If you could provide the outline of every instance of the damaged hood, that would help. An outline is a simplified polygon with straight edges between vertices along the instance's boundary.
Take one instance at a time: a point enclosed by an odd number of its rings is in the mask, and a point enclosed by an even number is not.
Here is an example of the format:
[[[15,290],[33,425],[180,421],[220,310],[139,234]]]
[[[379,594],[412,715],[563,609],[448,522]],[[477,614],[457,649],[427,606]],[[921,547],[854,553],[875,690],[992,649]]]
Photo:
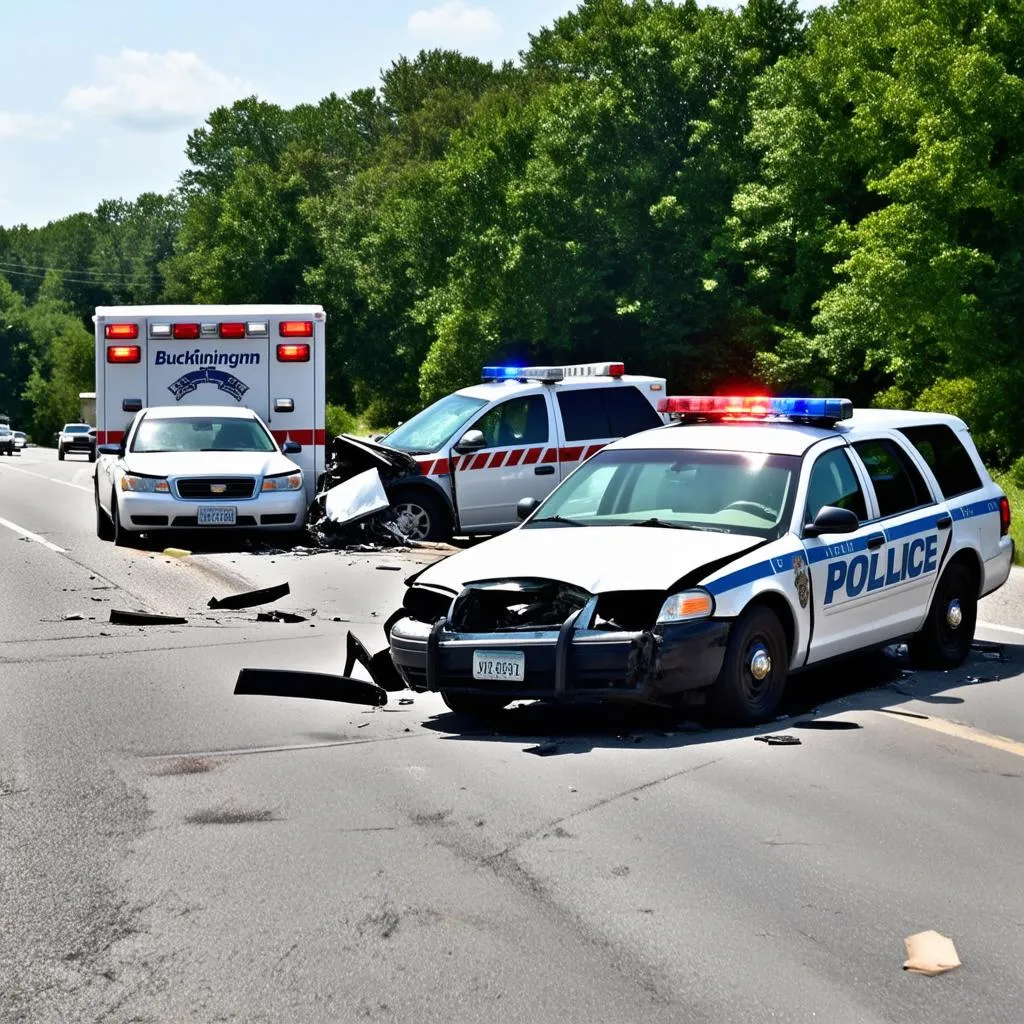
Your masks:
[[[127,453],[122,462],[129,473],[165,477],[233,475],[258,477],[299,471],[299,467],[290,459],[278,452],[234,452],[213,451],[209,452],[177,452]]]
[[[372,469],[376,469],[387,477],[420,473],[420,466],[411,455],[380,443],[343,434],[335,437],[331,443],[332,456],[335,462],[341,464],[352,475]]]
[[[679,578],[719,559],[735,557],[764,542],[761,537],[664,528],[623,526],[567,527],[553,526],[549,528],[519,528],[444,559],[421,574],[415,582],[459,592],[468,583],[492,579],[539,578],[563,581],[593,593],[633,590],[668,590]]]

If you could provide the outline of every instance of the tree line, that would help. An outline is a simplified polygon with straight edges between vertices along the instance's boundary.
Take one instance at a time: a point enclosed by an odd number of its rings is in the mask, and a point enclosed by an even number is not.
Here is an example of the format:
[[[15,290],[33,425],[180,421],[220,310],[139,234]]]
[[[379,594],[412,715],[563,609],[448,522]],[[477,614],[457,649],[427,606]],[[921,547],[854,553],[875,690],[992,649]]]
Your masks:
[[[737,11],[659,0],[589,0],[536,33],[517,61],[497,66],[445,49],[395,59],[372,87],[288,109],[251,97],[213,111],[186,141],[188,166],[172,195],[112,201],[38,229],[0,228],[0,409],[46,432],[77,408],[77,392],[91,386],[91,315],[95,305],[128,302],[321,302],[328,311],[329,399],[378,424],[394,423],[439,396],[475,380],[485,362],[623,359],[631,371],[664,373],[677,393],[769,387],[777,393],[838,394],[861,404],[948,411],[968,419],[987,458],[1003,465],[1024,453],[1024,419],[1016,410],[1024,379],[1018,324],[1024,290],[1024,4],[1021,0],[844,0],[804,16],[793,0],[750,0]]]

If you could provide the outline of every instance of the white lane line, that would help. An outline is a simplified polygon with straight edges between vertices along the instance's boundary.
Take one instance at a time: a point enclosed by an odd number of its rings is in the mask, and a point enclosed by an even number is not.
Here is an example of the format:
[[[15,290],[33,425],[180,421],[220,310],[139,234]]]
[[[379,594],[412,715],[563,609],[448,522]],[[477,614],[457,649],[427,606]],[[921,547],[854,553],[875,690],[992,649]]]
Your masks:
[[[57,553],[67,553],[66,550],[56,545],[42,537],[6,519],[0,517],[0,526],[3,526],[31,540],[36,542]]]
[[[976,625],[981,628],[998,631],[1003,631],[1017,635],[1024,636],[1024,628],[1013,627],[981,621],[977,621]]]
[[[43,474],[35,473],[31,471],[12,466],[2,465],[0,469],[8,470],[27,475],[53,483],[70,487],[91,493],[93,488],[50,477]]]

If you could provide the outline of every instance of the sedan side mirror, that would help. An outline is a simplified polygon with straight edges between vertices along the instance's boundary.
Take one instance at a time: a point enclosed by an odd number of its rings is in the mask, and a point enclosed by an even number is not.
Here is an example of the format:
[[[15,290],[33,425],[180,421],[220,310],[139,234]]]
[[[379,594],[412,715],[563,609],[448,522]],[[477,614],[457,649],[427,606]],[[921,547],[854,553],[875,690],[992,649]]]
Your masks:
[[[466,432],[454,447],[455,452],[462,454],[470,452],[477,451],[486,447],[487,443],[485,436],[482,431],[475,429],[471,429]]]
[[[97,446],[97,455],[106,455],[120,457],[124,454],[124,446],[121,444],[101,444]]]
[[[527,519],[539,506],[541,502],[537,497],[523,497],[517,504],[517,515],[520,521]]]
[[[803,532],[805,537],[815,537],[825,534],[848,534],[856,531],[860,526],[860,522],[857,516],[853,511],[833,506],[823,506],[819,511],[813,523],[805,524]]]
[[[286,440],[282,446],[282,453],[286,455],[297,454],[302,451],[302,445],[296,441],[290,440]]]

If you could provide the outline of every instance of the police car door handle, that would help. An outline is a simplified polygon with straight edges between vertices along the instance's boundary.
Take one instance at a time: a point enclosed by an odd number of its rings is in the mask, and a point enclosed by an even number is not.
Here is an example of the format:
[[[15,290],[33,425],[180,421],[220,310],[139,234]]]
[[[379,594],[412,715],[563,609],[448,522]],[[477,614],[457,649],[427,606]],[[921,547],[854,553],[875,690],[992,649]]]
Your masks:
[[[937,520],[936,525],[938,529],[947,529],[951,527],[952,523],[952,517],[947,515],[942,517]]]
[[[883,546],[885,542],[885,538],[884,534],[879,533],[870,536],[867,540],[867,547],[872,550]]]
[[[534,473],[537,475],[551,475],[555,473],[555,467],[552,465],[541,465],[534,468]]]

